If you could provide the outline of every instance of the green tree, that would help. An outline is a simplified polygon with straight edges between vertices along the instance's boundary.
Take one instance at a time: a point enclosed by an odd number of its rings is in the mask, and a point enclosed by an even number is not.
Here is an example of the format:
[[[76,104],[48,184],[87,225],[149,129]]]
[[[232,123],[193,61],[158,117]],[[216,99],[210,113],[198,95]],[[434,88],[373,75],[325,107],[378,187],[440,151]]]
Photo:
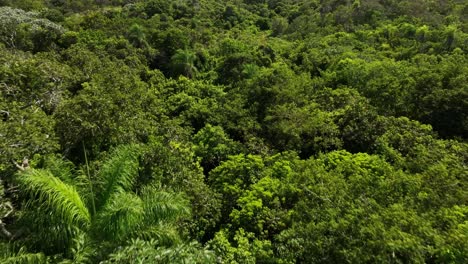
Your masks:
[[[138,74],[138,70],[126,65],[121,61],[115,61],[108,58],[101,60],[101,65],[85,65],[90,67],[90,80],[81,84],[81,89],[75,96],[63,101],[53,115],[58,124],[56,128],[63,148],[68,155],[77,157],[81,156],[72,153],[81,153],[81,142],[85,142],[87,149],[91,150],[91,157],[97,154],[101,148],[107,148],[118,145],[144,141],[148,136],[156,134],[158,130],[166,124],[164,117],[165,108],[163,109],[154,89],[150,89],[148,84],[143,82]]]
[[[333,122],[331,113],[321,111],[317,105],[312,103],[303,107],[298,107],[294,104],[277,105],[269,110],[265,119],[265,126],[269,142],[277,149],[281,151],[292,150],[300,152],[303,157],[308,157],[316,153],[333,149],[337,149],[341,147],[342,143],[339,137],[339,131],[337,125]]]
[[[279,36],[285,33],[288,28],[289,25],[288,20],[282,17],[277,17],[272,20],[272,35],[275,36]]]
[[[459,226],[445,225],[440,222],[451,222],[445,212],[454,210],[460,212],[465,198],[454,199],[427,192],[428,189],[437,190],[432,184],[438,174],[442,174],[441,178],[451,178],[453,191],[459,198],[463,187],[455,185],[456,181],[439,165],[430,169],[433,178],[418,173],[414,174],[400,170],[378,156],[360,153],[355,155],[342,151],[322,155],[316,160],[302,161],[297,164],[297,182],[301,191],[300,197],[294,208],[292,229],[283,231],[278,237],[278,252],[282,258],[309,263],[364,262],[375,262],[388,263],[412,261],[422,263],[432,261],[440,261],[446,257],[456,262],[461,253],[460,248],[452,243],[453,239],[461,241],[467,238],[460,233],[464,226],[465,213],[460,214],[460,218],[452,218]],[[427,206],[432,198],[439,202]],[[441,253],[448,248],[453,254]],[[450,183],[437,183],[442,188]],[[453,177],[460,176],[460,172],[453,172]],[[426,189],[426,183],[432,186]]]
[[[138,24],[133,24],[130,28],[128,33],[128,37],[132,44],[137,47],[142,48],[143,48],[149,44],[146,41],[146,35],[143,27]]]
[[[171,64],[173,71],[173,75],[175,76],[179,75],[183,75],[189,78],[191,78],[195,77],[198,71],[196,67],[195,68],[195,63],[197,59],[196,54],[191,51],[186,49],[182,50],[183,49],[178,49],[175,54],[171,57]]]
[[[23,50],[38,51],[42,51],[50,49],[58,38],[65,32],[64,28],[60,25],[52,22],[47,19],[39,18],[38,14],[34,12],[26,12],[21,9],[16,9],[6,6],[8,7],[0,7],[0,19],[2,23],[0,26],[0,41],[7,45],[9,47]]]
[[[229,138],[221,127],[217,126],[213,126],[208,124],[194,135],[193,140],[195,144],[194,151],[196,155],[202,158],[201,164],[202,164],[204,168],[206,173],[207,173],[212,169],[216,167],[223,161],[227,159],[229,155],[234,155],[239,153],[242,149],[240,143],[236,142]]]
[[[22,232],[28,232],[28,236],[18,236],[18,242],[39,249],[49,255],[58,254],[62,257],[77,261],[81,259],[103,259],[118,246],[122,245],[131,238],[150,239],[156,239],[159,246],[169,246],[178,241],[178,236],[173,224],[179,217],[188,214],[187,204],[180,195],[162,190],[150,185],[142,187],[136,192],[134,188],[138,173],[138,148],[134,146],[124,146],[115,150],[101,166],[94,176],[90,175],[79,175],[73,180],[74,184],[65,180],[64,175],[69,174],[65,166],[62,171],[54,170],[56,174],[46,169],[31,169],[18,173],[16,180],[21,191],[22,205],[20,218],[16,228]]]
[[[183,230],[201,242],[211,239],[215,230],[220,217],[220,212],[221,202],[220,195],[213,191],[205,182],[205,175],[197,157],[192,149],[192,145],[182,140],[183,134],[177,135],[175,131],[171,131],[171,135],[156,138],[150,137],[148,142],[145,144],[141,163],[143,168],[138,181],[140,185],[156,182],[165,188],[186,193],[191,206],[192,212],[191,217],[187,217],[182,224]]]
[[[221,163],[222,164],[211,171],[208,177],[208,182],[211,188],[222,195],[222,199],[223,205],[221,213],[222,213],[222,221],[228,221],[231,210],[235,207],[237,199],[242,195],[244,191],[248,189],[250,185],[256,182],[263,177],[264,164],[262,158],[256,155],[247,155],[239,154],[241,155],[230,156],[228,160]]]
[[[206,81],[196,80],[191,80],[183,76],[175,80],[162,81],[154,84],[158,87],[159,94],[164,100],[165,108],[168,116],[181,121],[186,125],[197,131],[203,128],[207,123],[218,124],[225,122],[224,116],[226,107],[223,106],[227,104],[226,93],[223,86],[214,85]]]

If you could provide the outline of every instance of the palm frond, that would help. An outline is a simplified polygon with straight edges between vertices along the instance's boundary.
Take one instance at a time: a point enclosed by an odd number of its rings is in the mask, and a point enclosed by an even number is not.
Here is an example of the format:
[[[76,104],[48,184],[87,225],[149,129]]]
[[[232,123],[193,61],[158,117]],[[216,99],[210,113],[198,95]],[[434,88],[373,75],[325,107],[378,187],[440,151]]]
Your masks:
[[[24,244],[48,255],[61,254],[68,254],[70,249],[73,245],[73,241],[77,234],[77,230],[80,230],[75,226],[71,225],[62,219],[60,215],[53,213],[48,209],[41,207],[40,203],[36,201],[37,202],[31,202],[21,211],[20,216],[16,224],[21,230],[20,234],[25,234],[17,238]],[[47,244],[43,242],[47,240]]]
[[[49,171],[56,177],[68,184],[73,184],[73,179],[74,165],[72,162],[65,159],[57,155],[48,155],[44,157],[43,166],[43,168],[45,168]]]
[[[157,223],[163,221],[169,222],[174,221],[181,217],[189,215],[190,211],[189,208],[188,201],[184,199],[182,195],[174,193],[162,191],[152,186],[147,186],[142,189],[141,196],[144,204],[145,218],[145,222],[150,223]]]
[[[0,244],[0,263],[7,264],[43,264],[47,263],[47,259],[43,253],[30,253],[23,247],[18,250],[18,252],[14,252],[10,246],[6,244]]]
[[[19,182],[21,191],[32,197],[26,204],[26,207],[38,206],[43,210],[48,211],[53,214],[67,224],[71,226],[76,226],[82,228],[87,227],[90,223],[90,216],[89,212],[78,193],[74,187],[66,184],[59,179],[53,176],[49,171],[43,170],[37,170],[31,169],[26,172],[18,174],[16,179]]]
[[[109,159],[107,160],[97,174],[98,180],[102,182],[101,186],[98,187],[99,198],[96,202],[96,209],[97,211],[108,202],[109,198],[117,191],[121,189],[125,191],[130,191],[136,181],[138,170],[138,154],[139,154],[137,145],[129,145],[125,146],[121,146],[114,150]]]
[[[36,264],[47,263],[46,258],[43,253],[18,253],[18,255],[12,256],[4,259],[0,259],[1,263],[8,264]]]
[[[153,186],[145,186],[142,190],[141,196],[143,201],[144,211],[144,219],[142,227],[137,234],[134,234],[134,237],[138,237],[146,239],[154,239],[158,241],[159,245],[170,246],[180,242],[180,238],[177,230],[175,226],[176,221],[181,217],[189,215],[189,208],[188,201],[184,199],[182,195],[163,191]]]
[[[142,228],[133,234],[133,237],[140,238],[146,240],[154,240],[158,246],[162,246],[169,247],[177,244],[181,242],[181,238],[177,229],[174,224],[166,223],[158,223],[160,224],[147,225],[146,228]]]
[[[111,199],[100,211],[97,217],[95,228],[95,235],[101,236],[105,239],[119,240],[123,239],[139,227],[142,222],[144,214],[142,200],[135,194],[124,192],[114,193]]]
[[[86,264],[93,263],[92,258],[96,253],[96,247],[90,242],[91,240],[85,232],[80,231],[73,240],[73,247],[71,250],[71,259],[64,260],[59,264]]]
[[[171,57],[171,66],[179,73],[184,75],[185,76],[190,78],[195,76],[196,75],[198,71],[196,67],[195,66],[195,62],[197,58],[196,54],[190,50],[186,50],[178,49],[175,54]]]
[[[74,185],[77,190],[79,193],[82,199],[86,204],[89,209],[90,207],[90,212],[93,213],[93,201],[95,198],[91,185],[93,184],[88,176],[86,171],[82,168],[81,168],[77,170],[76,171],[74,179]]]

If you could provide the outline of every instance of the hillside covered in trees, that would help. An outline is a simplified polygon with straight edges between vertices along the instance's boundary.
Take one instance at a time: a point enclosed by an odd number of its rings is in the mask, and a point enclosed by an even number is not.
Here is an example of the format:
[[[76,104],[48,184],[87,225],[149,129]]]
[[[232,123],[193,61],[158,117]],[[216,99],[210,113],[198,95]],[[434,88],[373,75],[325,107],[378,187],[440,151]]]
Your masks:
[[[0,0],[0,263],[359,263],[468,263],[468,2],[464,0],[67,0]]]

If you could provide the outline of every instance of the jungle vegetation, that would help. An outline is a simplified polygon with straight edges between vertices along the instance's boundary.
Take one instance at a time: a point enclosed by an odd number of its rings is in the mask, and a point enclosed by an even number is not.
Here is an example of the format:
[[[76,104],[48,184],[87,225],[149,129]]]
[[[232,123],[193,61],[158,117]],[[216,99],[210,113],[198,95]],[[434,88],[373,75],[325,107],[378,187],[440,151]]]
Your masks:
[[[369,263],[468,263],[468,2],[463,0],[21,0],[0,0],[0,263]]]

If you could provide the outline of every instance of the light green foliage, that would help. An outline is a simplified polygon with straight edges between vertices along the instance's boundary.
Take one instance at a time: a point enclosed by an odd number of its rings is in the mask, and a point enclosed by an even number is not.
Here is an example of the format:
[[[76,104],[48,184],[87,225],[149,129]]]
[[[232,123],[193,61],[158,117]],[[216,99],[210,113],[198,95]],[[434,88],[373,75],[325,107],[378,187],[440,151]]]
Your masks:
[[[294,158],[281,155],[277,155],[266,161],[270,165],[264,172],[265,176],[245,191],[239,198],[230,215],[231,220],[234,227],[238,226],[243,228],[247,231],[252,232],[259,238],[270,239],[282,230],[288,226],[290,219],[289,210],[295,201],[298,190],[295,186],[291,185],[291,181],[293,176],[292,161],[284,158]]]
[[[253,155],[241,155],[230,156],[228,160],[224,162],[209,173],[208,180],[209,186],[216,192],[222,195],[221,199],[222,203],[221,214],[221,219],[225,221],[229,216],[233,207],[236,205],[237,199],[242,196],[245,190],[247,190],[251,184],[253,184],[263,177],[264,164],[261,157]]]
[[[276,262],[280,260],[273,255],[273,238],[289,226],[292,207],[297,200],[298,189],[290,184],[294,176],[292,166],[297,157],[294,153],[286,153],[276,155],[264,160],[257,156],[231,156],[229,160],[223,163],[210,173],[210,177],[232,177],[227,179],[216,179],[216,181],[224,181],[223,187],[220,191],[223,195],[223,219],[229,217],[229,224],[222,230],[216,233],[213,239],[209,243],[213,250],[219,254],[220,262],[239,263]],[[242,168],[229,167],[233,161],[243,162]]]
[[[351,155],[345,152],[333,152],[323,156],[316,161],[309,161],[301,178],[311,183],[303,182],[302,189],[305,195],[297,205],[294,218],[303,223],[295,222],[292,230],[287,230],[280,235],[280,240],[288,246],[281,250],[284,258],[298,258],[310,263],[321,262],[331,263],[345,261],[367,261],[390,262],[395,261],[404,262],[409,260],[422,263],[431,258],[437,259],[444,258],[441,252],[441,245],[435,242],[443,237],[448,238],[445,234],[446,230],[437,226],[440,218],[435,217],[433,209],[437,208],[443,212],[445,206],[452,206],[453,201],[445,200],[436,206],[426,207],[424,196],[425,185],[432,181],[419,174],[408,174],[401,171],[397,171],[379,157],[362,154]],[[453,246],[452,250],[459,252],[458,246]],[[464,201],[457,201],[458,207]],[[310,241],[310,237],[320,238]],[[461,187],[454,187],[454,191]]]
[[[218,126],[213,126],[208,124],[194,135],[193,141],[196,145],[194,147],[194,151],[196,155],[202,158],[201,162],[207,172],[213,168],[219,165],[220,162],[226,160],[229,155],[233,155],[238,153],[241,151],[241,147],[240,143],[236,142],[229,138],[224,131],[222,127]]]
[[[223,121],[223,109],[226,102],[226,94],[223,87],[211,84],[204,81],[193,81],[183,76],[175,80],[169,80],[155,84],[158,90],[165,102],[165,108],[168,112],[169,117],[180,119],[184,124],[197,130],[205,126],[206,123],[219,123]]]
[[[256,263],[260,262],[267,263],[275,260],[271,259],[272,253],[272,249],[269,241],[263,241],[256,239],[253,233],[246,232],[242,229],[238,229],[233,238],[233,243],[229,242],[226,232],[222,230],[217,233],[212,241],[208,242],[218,256],[217,263]]]
[[[264,164],[261,157],[253,155],[247,155],[239,154],[241,155],[230,156],[228,160],[224,162],[219,166],[210,172],[209,179],[210,185],[216,190],[224,194],[226,199],[224,201],[237,199],[245,189],[249,187],[252,184],[257,182],[262,177],[262,173],[264,166]]]
[[[37,206],[42,207],[38,210],[48,211],[53,211],[53,213],[67,225],[73,226],[77,226],[81,228],[86,228],[90,223],[91,217],[86,207],[75,188],[73,186],[69,186],[48,172],[43,170],[28,170],[27,172],[17,177],[20,183],[23,187],[23,191],[29,195],[34,196],[38,195],[37,200],[26,205],[37,210]]]

